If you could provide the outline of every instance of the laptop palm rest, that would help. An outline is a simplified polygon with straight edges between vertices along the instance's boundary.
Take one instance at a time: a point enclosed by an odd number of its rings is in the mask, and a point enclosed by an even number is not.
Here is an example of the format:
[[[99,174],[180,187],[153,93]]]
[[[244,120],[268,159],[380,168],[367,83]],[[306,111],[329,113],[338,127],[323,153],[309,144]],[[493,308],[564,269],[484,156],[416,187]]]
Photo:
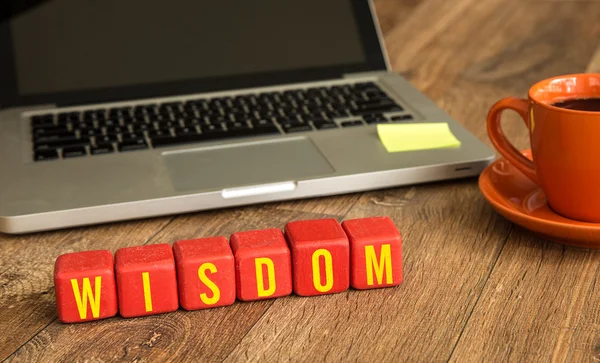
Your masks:
[[[215,190],[290,181],[331,174],[335,171],[311,140],[302,137],[280,140],[256,142],[250,142],[168,152],[163,153],[164,160],[170,179],[175,190],[180,191],[192,191]]]

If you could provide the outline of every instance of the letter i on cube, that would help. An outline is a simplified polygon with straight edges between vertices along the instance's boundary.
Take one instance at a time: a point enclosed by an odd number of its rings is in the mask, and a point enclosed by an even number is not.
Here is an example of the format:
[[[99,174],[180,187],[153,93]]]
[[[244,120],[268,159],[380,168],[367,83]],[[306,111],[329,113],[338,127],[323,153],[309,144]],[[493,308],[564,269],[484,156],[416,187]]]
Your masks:
[[[179,308],[176,271],[172,247],[168,244],[148,245],[117,249],[115,256],[116,276],[120,316],[133,317],[157,314],[174,311]]]
[[[102,319],[115,316],[118,310],[114,271],[113,254],[107,250],[90,251],[68,253],[60,256],[55,260],[54,279],[57,307],[59,320],[65,323],[71,323]]]
[[[373,217],[348,220],[341,223],[349,239],[351,254],[351,286],[356,289],[366,289],[379,288],[398,285],[402,282],[403,277],[402,270],[402,240],[399,232],[390,218],[386,217]]]
[[[193,310],[225,306],[233,304],[236,298],[234,258],[228,241],[224,236],[177,241],[173,247],[177,270],[178,283],[181,306],[187,310]]]
[[[348,289],[349,285],[349,241],[338,221],[334,219],[320,219],[289,222],[285,225],[285,230],[291,249],[292,255],[294,292],[301,296],[310,296],[342,292]]]
[[[290,251],[281,229],[274,229],[257,230],[234,233],[231,237],[231,247],[235,256],[237,296],[240,300],[247,301],[267,299],[290,295],[292,291],[292,272]]]

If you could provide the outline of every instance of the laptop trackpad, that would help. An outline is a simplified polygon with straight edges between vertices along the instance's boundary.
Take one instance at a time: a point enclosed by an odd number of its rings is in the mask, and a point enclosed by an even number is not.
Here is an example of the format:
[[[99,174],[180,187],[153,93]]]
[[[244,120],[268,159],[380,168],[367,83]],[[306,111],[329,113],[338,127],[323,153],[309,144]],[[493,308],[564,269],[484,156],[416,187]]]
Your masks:
[[[196,191],[221,189],[242,186],[247,186],[286,181],[293,181],[330,174],[335,171],[316,146],[308,138],[294,138],[274,141],[242,143],[166,152],[163,155],[168,172],[175,189],[179,191]]]

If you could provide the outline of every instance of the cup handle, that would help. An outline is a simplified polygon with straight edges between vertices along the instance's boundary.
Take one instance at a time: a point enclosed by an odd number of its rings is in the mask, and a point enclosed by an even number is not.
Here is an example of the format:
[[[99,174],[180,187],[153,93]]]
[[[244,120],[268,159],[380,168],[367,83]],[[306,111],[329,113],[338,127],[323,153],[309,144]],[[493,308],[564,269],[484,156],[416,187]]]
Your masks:
[[[517,150],[508,140],[504,134],[501,127],[501,115],[504,110],[509,109],[515,111],[521,116],[529,131],[530,127],[530,121],[528,117],[529,106],[529,102],[524,99],[512,97],[507,97],[499,101],[493,105],[488,114],[487,123],[487,129],[490,140],[495,147],[507,160],[527,177],[537,184],[539,184],[536,173],[534,163]]]

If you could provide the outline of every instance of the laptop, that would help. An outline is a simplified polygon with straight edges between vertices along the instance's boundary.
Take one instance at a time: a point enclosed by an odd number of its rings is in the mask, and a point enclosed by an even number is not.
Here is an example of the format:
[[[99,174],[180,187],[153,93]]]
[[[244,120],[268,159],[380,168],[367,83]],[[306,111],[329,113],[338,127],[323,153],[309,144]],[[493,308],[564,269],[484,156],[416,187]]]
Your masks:
[[[253,0],[202,1],[108,0],[99,1],[55,0],[40,2],[3,21],[0,30],[0,232],[16,234],[295,199],[310,198],[476,176],[493,160],[495,153],[398,74],[391,70],[372,2],[360,0]],[[461,143],[461,147],[388,153],[377,135],[377,124],[426,123],[445,122]]]

